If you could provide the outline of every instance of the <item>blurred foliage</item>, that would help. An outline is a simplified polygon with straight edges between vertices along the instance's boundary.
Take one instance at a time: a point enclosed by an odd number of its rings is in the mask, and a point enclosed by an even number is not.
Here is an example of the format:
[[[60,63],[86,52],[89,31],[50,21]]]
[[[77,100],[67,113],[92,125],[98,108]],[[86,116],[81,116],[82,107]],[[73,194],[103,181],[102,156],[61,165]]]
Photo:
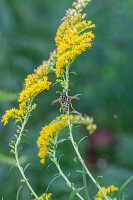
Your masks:
[[[0,102],[9,101],[16,101],[18,97],[18,95],[13,93],[1,90],[0,93]]]
[[[113,184],[119,187],[129,176],[133,174],[133,162],[132,158],[133,146],[133,138],[132,134],[133,130],[133,114],[132,110],[133,106],[132,77],[133,31],[133,0],[108,0],[110,1],[103,0],[99,1],[93,0],[87,7],[85,11],[90,19],[96,24],[94,44],[92,48],[82,55],[74,62],[72,71],[76,71],[77,75],[71,74],[71,89],[70,94],[74,95],[78,93],[82,94],[80,101],[73,101],[74,108],[80,112],[94,117],[94,120],[97,124],[99,129],[107,130],[113,139],[111,143],[105,147],[93,147],[90,140],[84,140],[80,145],[81,152],[89,166],[91,165],[92,171],[96,176],[103,175],[103,179],[100,184],[107,186]],[[53,1],[37,0],[0,0],[0,81],[1,79],[0,90],[4,92],[0,94],[0,101],[1,115],[9,108],[17,106],[17,102],[12,102],[16,99],[16,95],[22,90],[25,78],[29,74],[44,60],[48,59],[49,52],[55,49],[54,36],[66,9],[71,7],[72,0],[63,1],[59,0]],[[29,132],[23,140],[23,150],[21,150],[20,155],[25,154],[28,158],[28,163],[31,163],[26,172],[28,177],[36,191],[39,195],[45,191],[49,183],[57,172],[53,165],[48,168],[48,159],[45,166],[40,164],[37,156],[38,150],[36,145],[36,141],[41,127],[53,120],[59,113],[59,105],[50,106],[53,99],[58,98],[55,91],[62,90],[55,85],[48,93],[40,94],[38,98],[38,105],[31,118],[27,126]],[[21,178],[19,172],[14,168],[10,171],[8,164],[0,163],[0,198],[9,199],[15,199],[17,191],[21,184],[20,181]],[[80,167],[79,163],[75,163],[73,159],[75,155],[70,144],[67,141],[59,145],[59,153],[63,155],[60,162],[66,175],[70,173],[70,178],[78,188],[82,186],[82,178],[79,173],[75,172],[75,169]],[[9,151],[8,142],[16,129],[12,119],[7,127],[0,126],[0,152],[5,155],[9,156]],[[50,191],[54,194],[53,199],[63,200],[68,198],[70,192],[62,178],[57,178],[50,187]],[[88,134],[83,127],[74,128],[75,137],[78,142],[83,136]],[[30,200],[30,194],[24,184],[20,194],[20,199]],[[132,182],[127,187],[128,200],[133,200]],[[88,179],[90,195],[93,197],[97,191]],[[95,161],[95,165],[88,161],[92,156]],[[49,77],[54,81],[54,76]]]
[[[4,163],[9,165],[10,166],[16,166],[16,162],[15,158],[13,158],[10,156],[2,155],[4,154],[0,153],[0,163]],[[21,156],[20,158],[20,162],[22,165],[25,161],[26,163],[26,159],[27,160],[25,156]]]

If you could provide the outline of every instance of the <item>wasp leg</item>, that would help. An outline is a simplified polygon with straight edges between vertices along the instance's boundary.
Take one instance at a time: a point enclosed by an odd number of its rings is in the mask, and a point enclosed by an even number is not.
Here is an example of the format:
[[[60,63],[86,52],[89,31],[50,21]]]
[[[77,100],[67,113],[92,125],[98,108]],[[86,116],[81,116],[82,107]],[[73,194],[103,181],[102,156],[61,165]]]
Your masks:
[[[62,94],[60,91],[56,91],[56,93],[58,93]]]
[[[71,100],[69,100],[69,103],[72,109],[75,111],[75,110],[72,105]]]
[[[63,114],[64,114],[63,104],[62,101],[59,101],[59,103],[60,103]]]

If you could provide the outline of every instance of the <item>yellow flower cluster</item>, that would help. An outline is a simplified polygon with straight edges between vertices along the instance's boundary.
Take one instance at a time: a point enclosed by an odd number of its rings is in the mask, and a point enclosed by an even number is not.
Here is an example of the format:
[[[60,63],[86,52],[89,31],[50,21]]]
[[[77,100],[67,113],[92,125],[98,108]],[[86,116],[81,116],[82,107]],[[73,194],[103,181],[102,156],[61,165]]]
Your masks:
[[[37,95],[44,90],[49,90],[49,86],[51,85],[51,82],[48,81],[48,77],[46,76],[48,72],[48,66],[43,63],[43,64],[38,67],[34,72],[33,74],[29,75],[28,76],[25,80],[25,89],[21,92],[18,100],[19,104],[19,109],[12,108],[12,109],[6,111],[6,112],[2,119],[2,123],[3,121],[5,126],[8,122],[8,120],[10,117],[15,118],[18,120],[21,115],[22,117],[25,113],[27,108],[27,104],[32,102],[32,101],[36,95]]]
[[[35,71],[34,69],[34,73],[30,75],[29,74],[25,80],[25,88],[20,94],[19,100],[17,100],[21,103],[25,103],[28,102],[32,99],[38,94],[42,91],[47,89],[48,91],[50,84],[51,86],[51,82],[48,81],[47,72],[48,74],[48,67],[47,65],[43,63],[43,64],[39,66]]]
[[[47,75],[51,69],[49,67],[49,60],[47,61],[43,61],[43,63],[36,69],[35,69],[33,74],[28,75],[26,79],[25,80],[25,89],[26,89],[30,88],[33,84],[38,83],[39,83],[40,79],[41,81],[46,75],[47,77]],[[51,55],[52,57],[52,52]]]
[[[74,118],[72,122],[74,124],[78,124],[85,125],[87,130],[87,132],[88,130],[91,135],[96,129],[96,124],[93,123],[93,118],[86,115],[82,116],[83,115],[74,115]]]
[[[86,15],[85,14],[81,15],[82,14],[78,13],[73,16],[69,17],[70,16],[66,17],[60,26],[57,32],[56,38],[55,39],[57,47],[57,55],[56,70],[56,74],[57,78],[59,78],[63,72],[63,67],[74,60],[74,59],[84,51],[85,51],[87,47],[91,47],[92,45],[92,39],[95,37],[92,31],[81,33],[87,29],[90,29],[95,27],[95,25],[90,21],[85,21],[84,19]],[[69,12],[70,14],[70,10],[69,8]]]
[[[56,134],[58,134],[63,128],[67,127],[68,123],[67,122],[67,115],[61,115],[57,117],[56,118],[56,119],[52,121],[49,125],[43,127],[40,133],[40,135],[37,141],[37,143],[39,150],[38,156],[41,158],[41,163],[44,164],[45,160],[46,159],[44,159],[46,155],[50,148],[51,141]],[[74,120],[73,119],[73,115],[70,116],[70,121]]]
[[[113,185],[109,186],[108,188],[102,187],[103,190],[105,194],[108,194],[115,191],[118,191],[118,188]],[[94,199],[97,200],[103,200],[104,198],[100,196],[103,196],[100,190],[99,190],[96,196],[98,196]]]
[[[20,94],[20,96],[18,101],[22,103],[24,102],[27,103],[25,102],[30,102],[31,98],[32,99],[38,94],[42,91],[47,89],[48,91],[50,84],[51,86],[51,82],[48,81],[48,77],[46,76],[44,76],[44,77],[38,80],[35,80],[35,82],[27,88],[27,86]]]
[[[50,198],[52,194],[50,193],[47,194],[45,193],[40,196],[38,197],[43,200],[47,200],[50,199]],[[36,199],[37,198],[33,199],[36,200]]]
[[[5,126],[8,122],[8,120],[11,116],[13,118],[17,118],[23,114],[23,110],[19,109],[20,110],[13,108],[11,109],[6,111],[4,116],[3,116],[1,121],[5,123],[4,124]]]

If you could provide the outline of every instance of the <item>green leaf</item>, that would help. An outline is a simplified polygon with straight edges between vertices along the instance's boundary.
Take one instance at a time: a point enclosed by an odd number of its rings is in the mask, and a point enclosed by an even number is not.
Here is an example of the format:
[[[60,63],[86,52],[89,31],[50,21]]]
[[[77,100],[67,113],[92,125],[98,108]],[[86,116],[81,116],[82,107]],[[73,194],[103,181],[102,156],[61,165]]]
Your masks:
[[[60,173],[56,173],[58,174],[54,174],[54,177],[59,177],[60,175]]]
[[[10,154],[15,154],[15,152],[12,148],[9,153]]]
[[[17,192],[16,199],[17,200],[19,200],[19,195],[22,188],[22,187],[21,185]]]
[[[129,177],[122,185],[119,190],[118,197],[119,198],[123,190],[125,189],[129,182],[131,182],[132,178],[133,180],[133,175]]]
[[[81,160],[77,157],[74,157],[73,161],[74,159],[74,162],[80,161]]]
[[[9,144],[9,145],[12,149],[16,149],[15,148],[13,145]]]
[[[69,140],[67,139],[62,139],[57,142],[58,144],[63,143],[63,142]]]
[[[77,173],[81,173],[82,174],[84,172],[80,170],[76,170]]]
[[[19,152],[22,148],[23,147],[19,147],[17,150],[17,153],[19,153]]]
[[[82,138],[81,139],[78,143],[78,147],[79,145],[84,139],[88,137],[89,136],[85,136]]]
[[[46,190],[46,192],[47,194],[50,186],[56,178],[60,177],[61,176],[59,175],[55,177],[54,177],[50,183],[49,184]]]
[[[25,166],[24,171],[25,173],[25,171],[31,163],[29,163]]]
[[[52,87],[57,84],[60,82],[56,82],[52,84]]]
[[[81,115],[80,114],[82,113],[79,113],[79,112],[75,110],[70,113],[75,114]]]
[[[15,145],[15,142],[13,140],[8,144],[10,145],[11,144]]]
[[[55,164],[53,162],[49,164],[47,168],[48,170],[50,166],[54,165]]]
[[[85,170],[83,166],[83,174],[82,172],[83,178],[83,183],[85,190],[85,196],[87,200],[90,200],[89,195],[88,188],[87,184]]]
[[[82,126],[83,125],[78,125],[76,126],[72,127],[74,128],[78,128]],[[72,121],[71,123],[73,123]]]
[[[76,193],[80,192],[83,188],[84,190],[84,187],[76,189],[70,193],[68,200],[73,200],[76,195]]]
[[[98,183],[98,180],[99,178],[103,178],[103,176],[98,176],[96,179],[96,183]]]
[[[77,76],[77,73],[75,72],[69,72],[69,74],[73,74]]]

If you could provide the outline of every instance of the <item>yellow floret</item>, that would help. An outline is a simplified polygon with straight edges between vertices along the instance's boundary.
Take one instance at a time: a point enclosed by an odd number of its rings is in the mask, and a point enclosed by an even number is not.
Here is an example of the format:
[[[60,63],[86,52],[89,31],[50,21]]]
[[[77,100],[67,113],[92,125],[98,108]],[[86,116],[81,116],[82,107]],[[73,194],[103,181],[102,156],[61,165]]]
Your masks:
[[[44,63],[48,63],[45,60],[35,71],[34,69],[34,73],[27,76],[27,77],[25,80],[25,89],[20,93],[18,101],[19,103],[19,109],[12,108],[12,109],[6,111],[5,115],[2,118],[2,123],[3,121],[5,126],[8,122],[8,119],[11,117],[16,119],[16,122],[18,122],[20,117],[24,116],[24,114],[29,110],[27,110],[29,105],[32,106],[32,102],[35,97],[41,92],[45,90],[49,90],[49,88],[52,83],[48,81],[48,79],[47,75],[49,71],[48,67],[49,66]]]
[[[102,187],[102,189],[106,195],[110,194],[111,192],[118,191],[118,188],[113,185],[109,186],[108,188]],[[105,199],[101,196],[103,196],[101,191],[99,190],[96,196],[95,200],[102,200]]]
[[[41,199],[45,199],[46,200],[50,199],[50,198],[52,194],[51,193],[45,194],[47,193],[44,193],[40,196],[38,197]],[[37,198],[33,199],[36,200],[36,199]]]
[[[45,161],[45,157],[50,148],[50,143],[52,138],[64,128],[67,127],[68,123],[67,122],[67,115],[61,115],[57,117],[56,116],[56,120],[54,120],[48,125],[43,127],[41,131],[40,130],[40,135],[37,141],[37,143],[39,150],[39,151],[38,155],[41,159],[40,163],[41,162],[43,165]],[[73,115],[70,116],[70,121],[74,120],[73,119]]]
[[[17,118],[23,114],[24,113],[20,110],[13,108],[11,109],[6,111],[4,116],[3,116],[1,121],[5,123],[4,124],[5,126],[8,122],[8,120],[10,117],[14,118],[18,119]]]
[[[85,17],[85,13],[84,15],[78,14],[77,13],[74,17],[68,18],[65,19],[59,28],[57,32],[56,39],[55,39],[57,47],[57,55],[56,70],[55,70],[57,78],[59,78],[63,72],[63,67],[67,65],[68,63],[72,61],[79,55],[89,47],[89,49],[92,45],[92,40],[94,37],[94,33],[93,35],[91,31],[80,34],[87,29],[90,29],[95,27],[95,25],[90,21],[82,21]]]

